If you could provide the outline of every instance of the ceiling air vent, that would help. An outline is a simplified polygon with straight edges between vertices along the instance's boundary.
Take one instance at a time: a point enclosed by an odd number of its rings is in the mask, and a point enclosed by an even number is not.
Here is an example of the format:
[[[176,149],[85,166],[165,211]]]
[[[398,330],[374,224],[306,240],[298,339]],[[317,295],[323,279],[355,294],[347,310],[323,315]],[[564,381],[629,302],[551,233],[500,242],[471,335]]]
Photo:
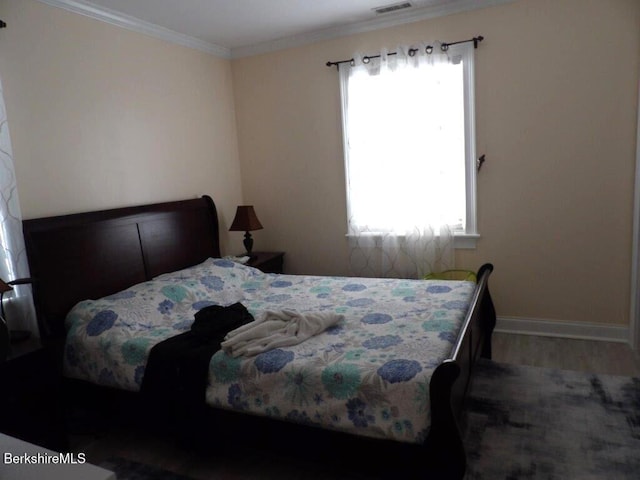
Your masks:
[[[412,5],[408,2],[402,2],[398,3],[379,7],[372,9],[378,14],[384,14],[404,9],[410,8]]]

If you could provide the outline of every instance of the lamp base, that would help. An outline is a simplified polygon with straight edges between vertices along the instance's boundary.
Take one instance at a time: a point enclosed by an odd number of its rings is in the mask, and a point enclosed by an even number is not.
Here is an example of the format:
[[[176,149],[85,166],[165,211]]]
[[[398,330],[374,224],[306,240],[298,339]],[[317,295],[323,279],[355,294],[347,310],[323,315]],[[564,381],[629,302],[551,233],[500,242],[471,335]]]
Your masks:
[[[247,254],[250,258],[251,261],[255,258],[251,253],[253,245],[253,240],[251,235],[249,231],[246,231],[244,237],[243,243],[245,247]]]

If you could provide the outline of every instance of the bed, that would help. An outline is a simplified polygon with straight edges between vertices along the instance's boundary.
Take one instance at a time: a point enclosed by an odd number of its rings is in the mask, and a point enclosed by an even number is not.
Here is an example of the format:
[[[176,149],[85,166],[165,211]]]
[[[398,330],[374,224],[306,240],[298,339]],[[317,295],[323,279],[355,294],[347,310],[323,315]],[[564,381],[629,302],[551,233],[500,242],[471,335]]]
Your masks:
[[[363,278],[268,274],[221,256],[216,206],[210,197],[23,221],[31,274],[35,279],[34,296],[42,340],[60,358],[60,370],[68,381],[104,391],[124,392],[148,405],[156,400],[145,393],[145,371],[154,346],[191,333],[195,313],[240,304],[254,319],[267,312],[296,312],[302,315],[321,315],[332,320],[325,329],[297,344],[268,348],[248,356],[217,349],[208,358],[202,405],[185,404],[170,411],[181,412],[180,421],[196,439],[198,427],[206,424],[217,431],[238,431],[238,426],[260,432],[261,443],[270,442],[275,434],[287,442],[320,445],[334,453],[357,446],[368,448],[374,457],[393,459],[387,471],[397,476],[400,467],[422,477],[434,474],[438,478],[463,478],[466,458],[460,432],[464,419],[464,400],[478,356],[491,357],[491,333],[495,324],[495,312],[487,284],[492,264],[480,266],[476,282]],[[173,400],[181,403],[173,387]]]

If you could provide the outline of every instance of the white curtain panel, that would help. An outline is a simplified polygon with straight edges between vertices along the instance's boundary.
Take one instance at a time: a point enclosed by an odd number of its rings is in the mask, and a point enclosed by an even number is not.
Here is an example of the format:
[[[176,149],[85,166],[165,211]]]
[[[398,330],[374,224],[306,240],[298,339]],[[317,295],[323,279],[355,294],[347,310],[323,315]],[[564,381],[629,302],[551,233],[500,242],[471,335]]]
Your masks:
[[[15,175],[11,142],[4,98],[4,92],[0,79],[0,278],[6,282],[30,277],[22,227],[22,221]],[[4,305],[6,320],[10,330],[30,330],[34,336],[39,336],[30,285],[13,286],[14,290],[4,295]]]
[[[462,223],[459,212],[464,210],[465,193],[463,183],[453,185],[446,181],[451,175],[441,175],[444,170],[454,168],[462,169],[458,176],[464,180],[464,129],[450,128],[451,124],[463,124],[463,119],[450,119],[447,112],[462,112],[463,108],[448,108],[452,98],[462,98],[461,74],[451,70],[458,68],[440,48],[434,48],[434,53],[426,54],[423,46],[413,55],[408,55],[409,48],[399,47],[394,56],[382,51],[379,59],[367,60],[357,56],[351,66],[340,66],[345,140],[350,271],[356,276],[419,278],[426,274],[453,268],[454,260],[452,228]],[[398,77],[404,75],[406,88],[399,89],[395,83]],[[463,161],[449,162],[451,154],[457,155]],[[386,122],[387,118],[403,118],[401,122]],[[414,74],[419,67],[423,73]]]

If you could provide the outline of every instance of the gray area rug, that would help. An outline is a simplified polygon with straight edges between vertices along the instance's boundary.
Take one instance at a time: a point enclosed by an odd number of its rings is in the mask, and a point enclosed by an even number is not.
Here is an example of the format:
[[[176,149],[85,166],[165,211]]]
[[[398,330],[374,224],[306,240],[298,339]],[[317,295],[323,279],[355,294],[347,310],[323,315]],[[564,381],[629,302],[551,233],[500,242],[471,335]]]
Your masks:
[[[466,446],[468,454],[467,480],[523,479],[583,480],[598,479],[640,479],[640,378],[601,375],[551,369],[483,362],[477,370],[472,387],[472,394],[467,410]]]
[[[615,480],[640,479],[640,379],[505,364],[483,361],[477,367],[466,412],[465,443],[468,455],[467,480]],[[361,478],[356,472],[334,471],[319,472],[320,466],[277,461],[254,452],[255,457],[250,462],[228,459],[212,468],[210,479],[234,478],[269,479],[350,479]],[[116,458],[100,465],[116,472],[118,480],[188,480],[188,478],[156,467]]]

